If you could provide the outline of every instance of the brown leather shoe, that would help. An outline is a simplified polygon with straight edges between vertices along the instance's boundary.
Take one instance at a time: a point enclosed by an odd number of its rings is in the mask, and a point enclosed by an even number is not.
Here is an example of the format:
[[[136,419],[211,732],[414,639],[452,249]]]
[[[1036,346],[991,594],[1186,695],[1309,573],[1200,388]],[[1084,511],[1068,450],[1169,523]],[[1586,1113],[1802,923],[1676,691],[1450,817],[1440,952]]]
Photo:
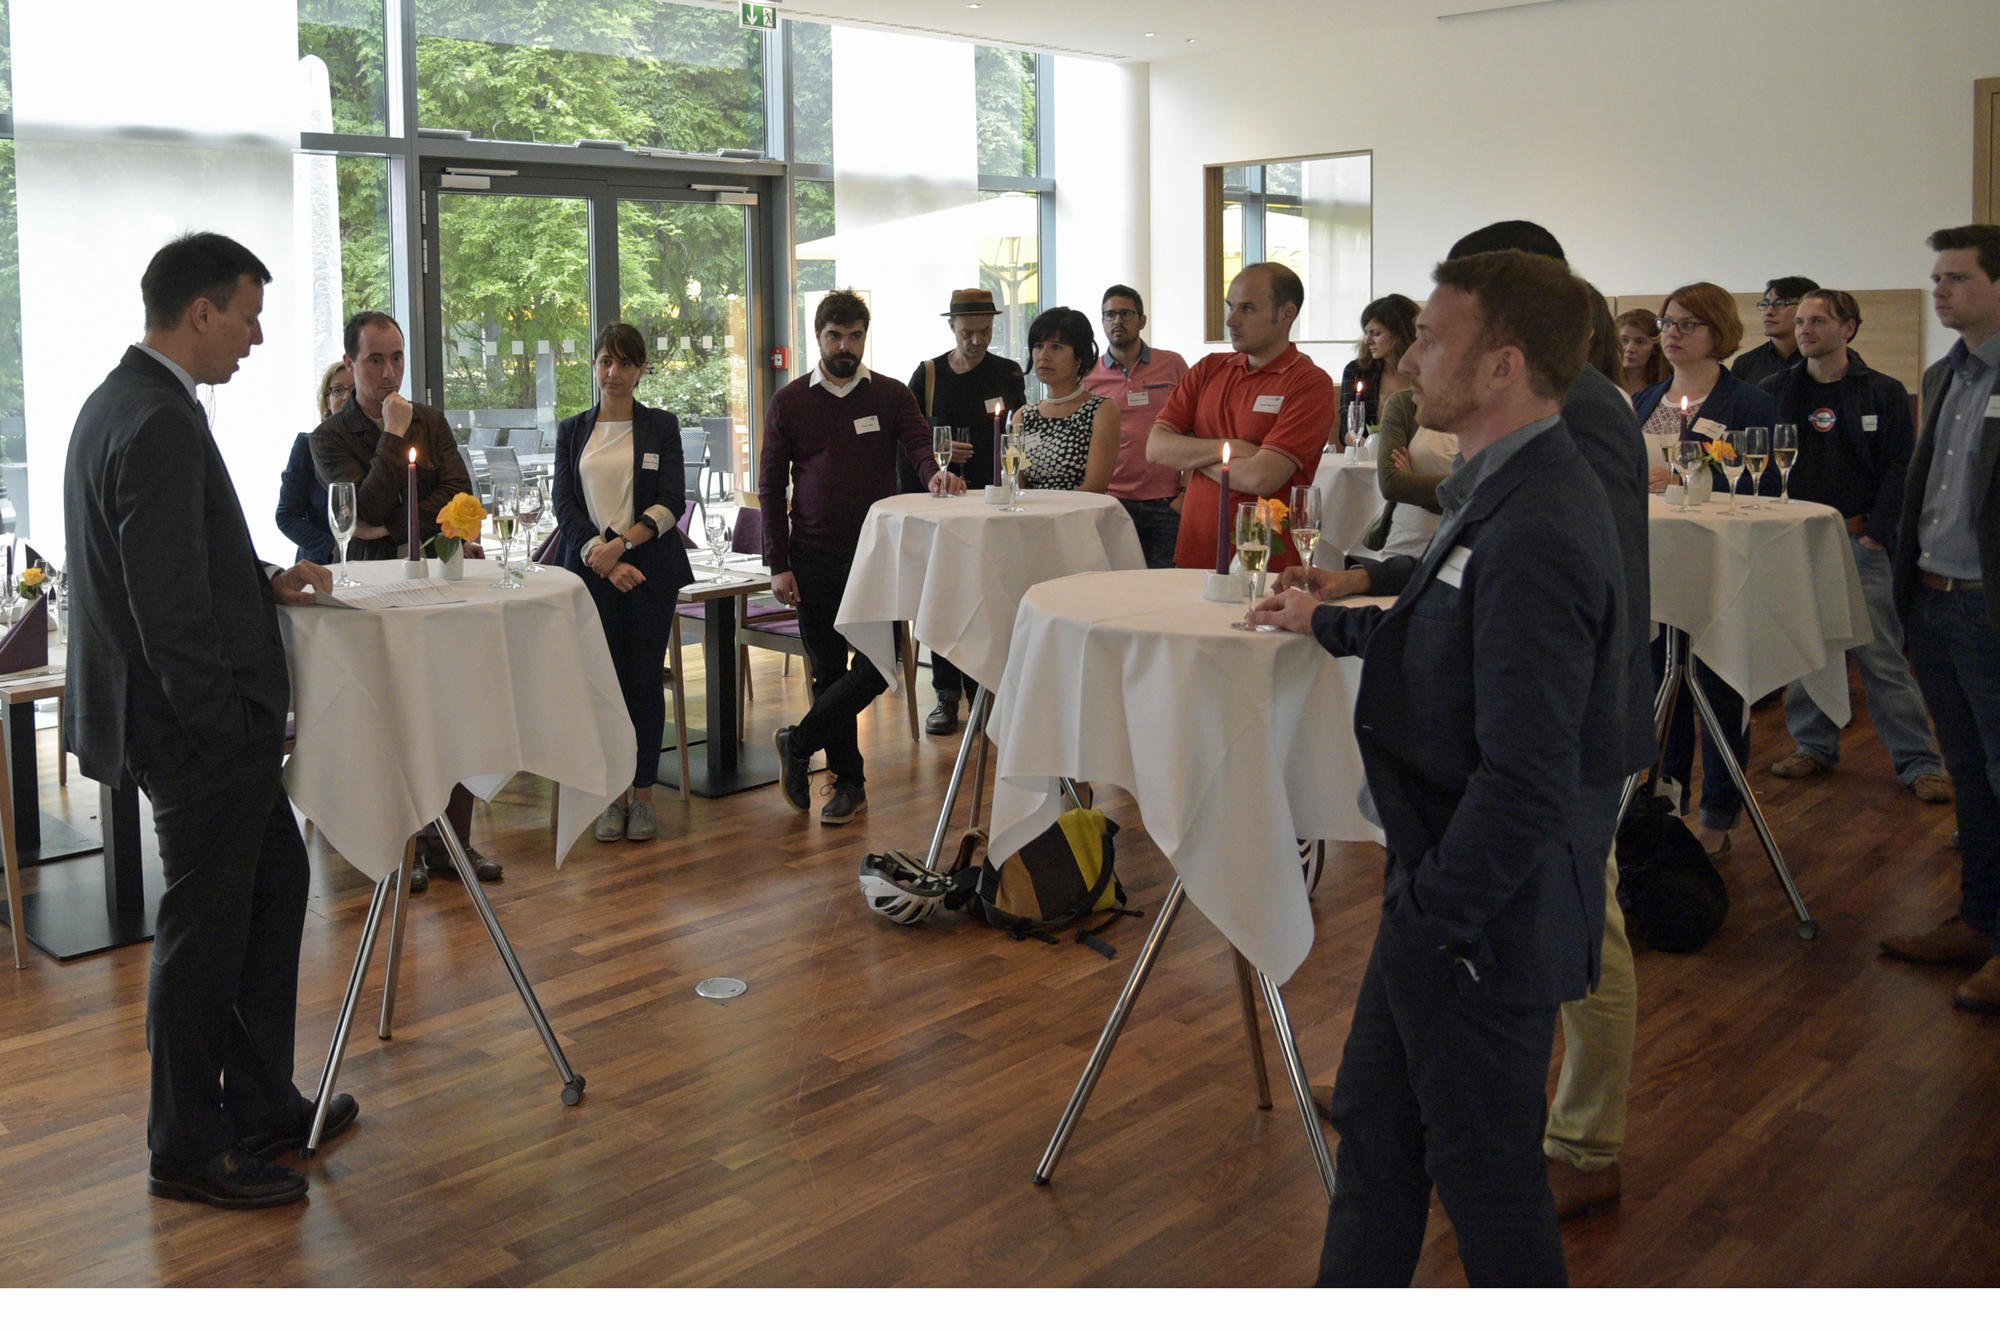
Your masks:
[[[1954,1001],[1956,1007],[1981,1014],[2000,1014],[2000,957],[1990,958],[1970,979],[1955,992]]]
[[[1920,934],[1890,937],[1882,940],[1879,947],[1883,954],[1905,961],[1927,965],[1988,962],[1994,957],[1994,937],[1965,923],[1960,916],[1954,915],[1934,929]]]
[[[1615,1211],[1619,1205],[1622,1183],[1620,1169],[1616,1162],[1600,1170],[1587,1171],[1551,1157],[1547,1162],[1550,1186],[1555,1200],[1558,1220],[1563,1221]]]
[[[1799,779],[1813,776],[1829,770],[1829,766],[1814,756],[1803,751],[1799,751],[1772,764],[1769,771],[1776,776],[1789,779]]]
[[[1908,784],[1909,789],[1921,802],[1938,804],[1950,804],[1953,800],[1953,789],[1948,777],[1939,773],[1931,773],[1918,776]]]

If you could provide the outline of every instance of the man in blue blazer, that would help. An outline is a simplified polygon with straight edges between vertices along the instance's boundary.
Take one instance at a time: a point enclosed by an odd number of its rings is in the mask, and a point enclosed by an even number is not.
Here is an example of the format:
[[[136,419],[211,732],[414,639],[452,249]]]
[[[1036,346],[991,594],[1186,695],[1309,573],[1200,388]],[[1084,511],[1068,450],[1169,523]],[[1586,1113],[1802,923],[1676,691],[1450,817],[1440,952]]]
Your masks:
[[[225,383],[257,342],[267,269],[249,250],[226,237],[207,233],[180,237],[155,254],[141,281],[147,332],[82,406],[70,443],[63,490],[73,601],[65,739],[85,775],[113,785],[134,779],[151,802],[165,880],[152,952],[146,1032],[151,1059],[150,1192],[232,1208],[273,1206],[305,1197],[305,1177],[268,1160],[302,1145],[313,1109],[292,1083],[298,963],[310,870],[303,841],[280,779],[290,688],[275,604],[306,601],[331,584],[327,569],[304,561],[287,570],[258,563],[234,487],[195,395],[195,385]],[[347,1129],[359,1112],[353,1097],[341,1093],[328,1109],[327,1134]]]
[[[1384,909],[1332,1099],[1340,1150],[1319,1279],[1323,1285],[1407,1284],[1418,1261],[1433,1183],[1457,1229],[1467,1277],[1477,1284],[1560,1284],[1567,1278],[1542,1149],[1547,1074],[1559,1004],[1583,995],[1595,978],[1603,929],[1605,848],[1627,762],[1613,739],[1624,724],[1629,664],[1622,559],[1605,492],[1559,419],[1563,397],[1582,368],[1591,314],[1586,288],[1558,261],[1506,250],[1441,263],[1412,354],[1420,425],[1457,434],[1465,463],[1438,488],[1445,520],[1391,609],[1330,606],[1295,588],[1260,605],[1258,620],[1316,636],[1331,653],[1366,656],[1353,719],[1372,798],[1389,846]]]

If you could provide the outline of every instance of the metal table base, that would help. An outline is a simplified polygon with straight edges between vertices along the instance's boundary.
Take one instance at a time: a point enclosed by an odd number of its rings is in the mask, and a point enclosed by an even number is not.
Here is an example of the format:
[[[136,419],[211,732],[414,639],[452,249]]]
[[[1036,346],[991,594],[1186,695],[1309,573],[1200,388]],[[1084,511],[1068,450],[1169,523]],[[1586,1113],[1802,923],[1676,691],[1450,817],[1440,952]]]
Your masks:
[[[312,1157],[320,1142],[334,1089],[385,909],[393,899],[391,937],[378,1038],[391,1039],[409,880],[417,850],[418,836],[407,841],[399,869],[379,882],[371,901],[360,944],[315,1099],[314,1116],[302,1156]],[[582,1098],[586,1079],[571,1068],[475,872],[465,848],[446,819],[439,818],[429,828],[444,844],[460,879],[551,1058],[562,1083],[561,1101],[574,1107]]]

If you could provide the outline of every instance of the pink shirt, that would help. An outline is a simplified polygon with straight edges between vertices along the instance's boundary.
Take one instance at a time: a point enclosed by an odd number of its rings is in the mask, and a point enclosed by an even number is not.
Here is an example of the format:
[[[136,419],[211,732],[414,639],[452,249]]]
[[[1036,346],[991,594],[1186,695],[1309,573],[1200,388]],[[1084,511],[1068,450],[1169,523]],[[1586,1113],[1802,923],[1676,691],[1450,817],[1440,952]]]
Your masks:
[[[1179,354],[1142,344],[1139,358],[1131,373],[1107,353],[1082,380],[1082,387],[1113,400],[1120,408],[1121,441],[1109,494],[1116,498],[1138,501],[1171,498],[1180,491],[1180,473],[1175,469],[1150,463],[1146,454],[1147,437],[1157,416],[1189,367]]]

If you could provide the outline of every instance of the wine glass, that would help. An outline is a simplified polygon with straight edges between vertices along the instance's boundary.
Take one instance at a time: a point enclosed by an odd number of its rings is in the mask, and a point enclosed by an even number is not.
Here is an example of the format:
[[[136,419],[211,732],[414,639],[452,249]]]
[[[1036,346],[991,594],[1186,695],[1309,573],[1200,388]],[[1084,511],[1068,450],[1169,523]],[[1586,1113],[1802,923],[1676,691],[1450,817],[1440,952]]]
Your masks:
[[[1260,511],[1259,501],[1238,502],[1235,512],[1235,532],[1237,552],[1245,570],[1251,575],[1245,608],[1246,622],[1239,622],[1239,627],[1247,628],[1247,613],[1261,600],[1263,591],[1263,574],[1269,559],[1269,530],[1266,514]]]
[[[1780,470],[1782,482],[1781,503],[1790,505],[1789,488],[1789,474],[1796,462],[1798,450],[1798,429],[1796,423],[1782,423],[1773,427],[1773,441],[1772,456]]]
[[[1709,463],[1703,440],[1690,438],[1679,440],[1676,444],[1673,458],[1675,472],[1681,476],[1683,488],[1681,508],[1683,512],[1689,511],[1693,479]]]
[[[358,515],[355,483],[350,482],[334,482],[328,487],[327,504],[329,525],[339,547],[340,559],[339,573],[332,586],[336,588],[353,588],[361,586],[360,581],[351,578],[347,569],[347,550],[358,522]]]
[[[1015,431],[1003,435],[1003,467],[1009,494],[1009,503],[1001,508],[1003,512],[1020,513],[1026,509],[1017,503],[1020,487],[1020,477],[1027,460],[1021,436]]]
[[[933,456],[940,473],[947,472],[952,461],[953,447],[953,436],[951,428],[947,426],[933,427]],[[946,492],[940,491],[936,493],[941,498],[947,498]]]
[[[539,480],[523,482],[516,490],[518,525],[523,537],[524,559],[521,569],[527,573],[541,573],[546,569],[533,559],[537,527],[545,509],[545,498]]]
[[[729,548],[731,537],[731,530],[726,516],[718,512],[705,512],[704,517],[704,531],[713,560],[718,572],[718,582],[727,581],[728,577],[724,564]]]
[[[1761,491],[1761,478],[1769,462],[1770,450],[1768,429],[1761,427],[1752,427],[1743,431],[1743,458],[1753,478],[1752,501],[1746,506],[1746,510],[1758,510],[1764,507],[1759,498]]]
[[[1729,488],[1729,506],[1731,514],[1735,513],[1737,487],[1746,465],[1744,455],[1744,431],[1726,431],[1723,438],[1726,453],[1721,463]]]
[[[1322,525],[1321,495],[1313,485],[1297,485],[1291,488],[1291,513],[1290,520],[1292,539],[1303,566],[1310,568]]]
[[[521,578],[508,566],[509,550],[518,519],[518,488],[513,485],[496,484],[493,488],[491,512],[495,533],[499,540],[499,575],[491,586],[503,589],[514,589],[522,586]]]

